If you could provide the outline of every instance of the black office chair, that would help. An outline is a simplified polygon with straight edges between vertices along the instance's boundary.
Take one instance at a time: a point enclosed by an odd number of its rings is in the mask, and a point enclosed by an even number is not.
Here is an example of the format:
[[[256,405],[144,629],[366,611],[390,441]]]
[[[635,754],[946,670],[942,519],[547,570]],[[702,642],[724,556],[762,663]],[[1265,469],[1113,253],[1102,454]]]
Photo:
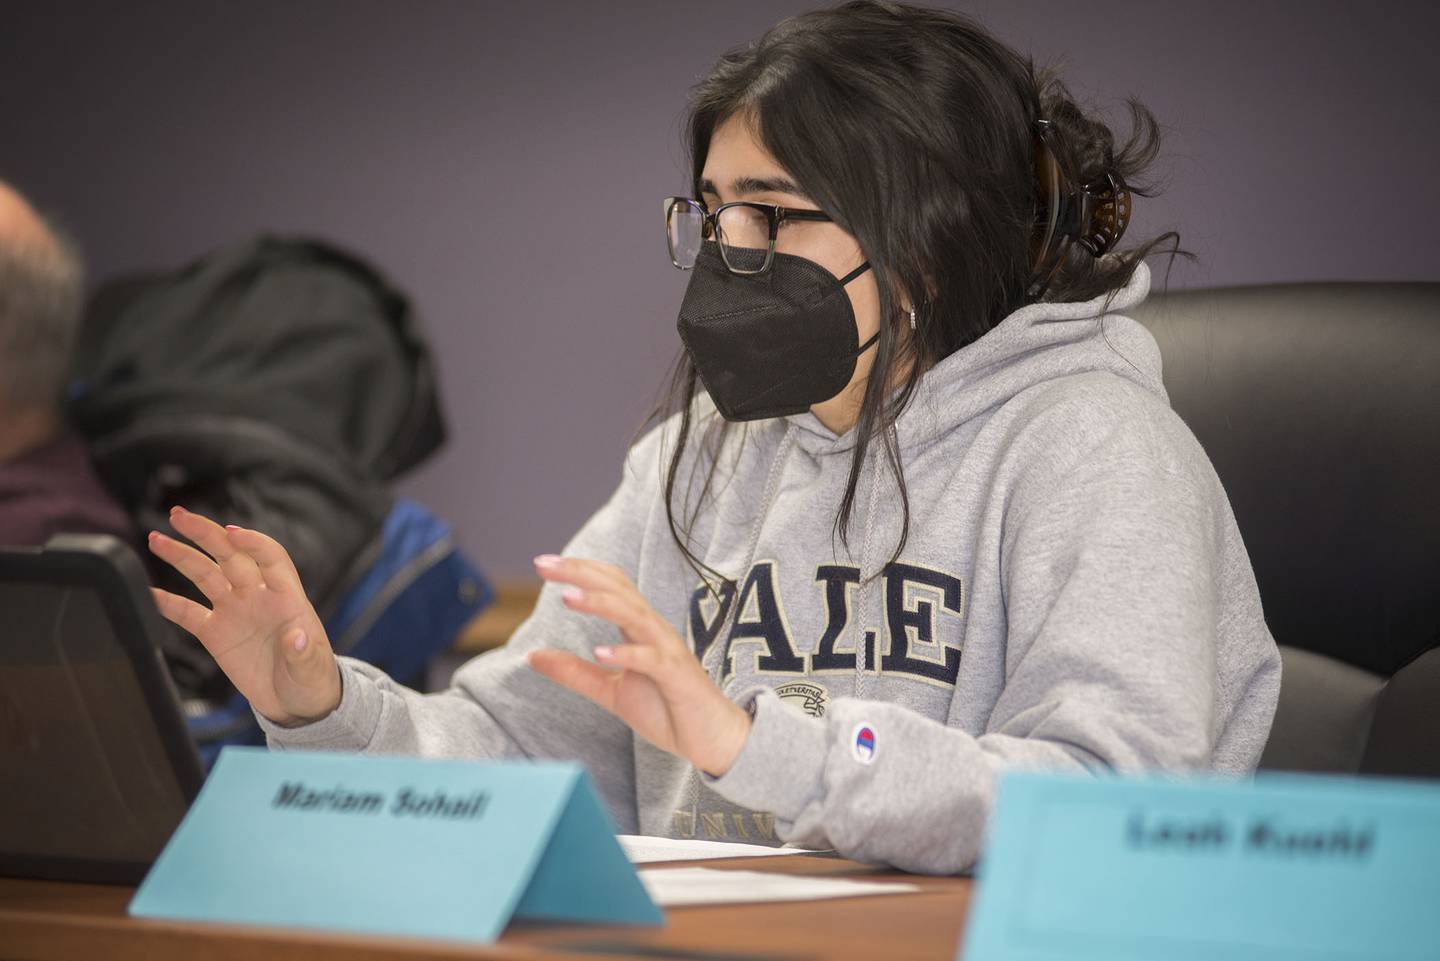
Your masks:
[[[1440,777],[1440,283],[1327,283],[1184,291],[1155,296],[1133,313],[1158,339],[1171,403],[1205,447],[1227,491],[1255,571],[1267,622],[1281,649],[1284,675],[1275,724],[1260,766],[1272,769]]]

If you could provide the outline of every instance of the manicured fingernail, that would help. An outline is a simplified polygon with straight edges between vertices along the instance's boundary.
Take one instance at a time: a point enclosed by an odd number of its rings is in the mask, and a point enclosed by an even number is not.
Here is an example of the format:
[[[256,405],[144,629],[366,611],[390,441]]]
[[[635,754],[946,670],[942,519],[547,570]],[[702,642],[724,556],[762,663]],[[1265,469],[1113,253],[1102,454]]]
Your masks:
[[[594,654],[597,659],[606,660],[611,659],[614,654],[613,648],[606,646],[597,646],[594,650]]]
[[[185,509],[178,505],[176,505],[171,507],[171,515],[186,513]]]
[[[226,530],[233,531],[242,529],[239,526],[230,524],[225,525]]]
[[[295,636],[293,643],[294,650],[298,653],[303,651],[307,645],[308,639],[307,635],[302,631]]]
[[[565,589],[562,593],[562,598],[567,601],[574,602],[582,602],[585,598],[585,593],[581,588],[570,586]]]
[[[559,566],[562,559],[560,556],[552,554],[543,554],[534,558],[534,564],[538,567],[545,569],[553,569]]]
[[[153,530],[148,533],[148,540],[153,543],[161,536],[159,532]]]

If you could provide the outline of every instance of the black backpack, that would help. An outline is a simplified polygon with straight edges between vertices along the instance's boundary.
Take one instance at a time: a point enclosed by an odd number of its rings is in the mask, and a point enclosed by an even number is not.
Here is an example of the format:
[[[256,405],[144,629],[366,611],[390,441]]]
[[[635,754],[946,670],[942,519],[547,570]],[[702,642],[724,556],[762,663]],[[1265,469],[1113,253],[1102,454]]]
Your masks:
[[[424,460],[442,444],[445,435],[432,357],[407,300],[367,264],[337,248],[315,241],[261,237],[211,254],[177,271],[123,279],[104,285],[91,300],[77,345],[70,403],[71,420],[86,438],[99,475],[128,509],[140,530],[168,530],[168,508],[174,504],[272,535],[289,550],[322,620],[332,616],[350,588],[377,560],[393,499],[387,483]],[[197,643],[178,632],[166,656],[182,694],[217,701],[229,696],[229,685]],[[157,585],[199,599],[187,581],[143,550]]]

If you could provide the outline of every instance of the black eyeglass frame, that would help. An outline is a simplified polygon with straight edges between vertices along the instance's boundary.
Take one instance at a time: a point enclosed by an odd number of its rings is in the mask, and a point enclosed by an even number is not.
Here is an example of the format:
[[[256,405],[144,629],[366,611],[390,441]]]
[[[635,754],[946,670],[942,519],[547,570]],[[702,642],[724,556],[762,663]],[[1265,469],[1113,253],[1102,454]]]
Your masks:
[[[728,271],[734,274],[746,276],[764,273],[772,265],[779,226],[788,220],[811,222],[833,222],[833,218],[822,211],[789,208],[779,205],[761,202],[738,201],[721,204],[711,213],[702,201],[687,197],[667,197],[664,202],[667,248],[673,265],[678,269],[687,270],[694,267],[682,265],[676,257],[671,229],[671,222],[677,208],[685,207],[698,212],[704,220],[701,236],[702,242],[712,237],[718,240],[721,257]],[[739,269],[729,261],[718,218],[724,210],[739,207],[750,208],[759,211],[766,216],[768,225],[768,242],[763,263],[758,269]]]

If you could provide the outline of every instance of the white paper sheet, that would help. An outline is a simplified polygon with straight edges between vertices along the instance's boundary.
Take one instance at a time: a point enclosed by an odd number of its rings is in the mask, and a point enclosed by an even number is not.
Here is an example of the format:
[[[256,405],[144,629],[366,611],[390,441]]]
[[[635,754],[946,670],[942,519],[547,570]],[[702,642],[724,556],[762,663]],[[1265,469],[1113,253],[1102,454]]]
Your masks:
[[[729,842],[620,835],[618,839],[628,858],[635,864],[641,864],[662,861],[691,860],[815,853],[806,849],[785,847],[775,847]]]
[[[905,893],[921,890],[918,885],[900,882],[873,882],[834,878],[816,878],[782,874],[697,867],[646,868],[637,872],[655,903],[663,907],[807,900]]]

